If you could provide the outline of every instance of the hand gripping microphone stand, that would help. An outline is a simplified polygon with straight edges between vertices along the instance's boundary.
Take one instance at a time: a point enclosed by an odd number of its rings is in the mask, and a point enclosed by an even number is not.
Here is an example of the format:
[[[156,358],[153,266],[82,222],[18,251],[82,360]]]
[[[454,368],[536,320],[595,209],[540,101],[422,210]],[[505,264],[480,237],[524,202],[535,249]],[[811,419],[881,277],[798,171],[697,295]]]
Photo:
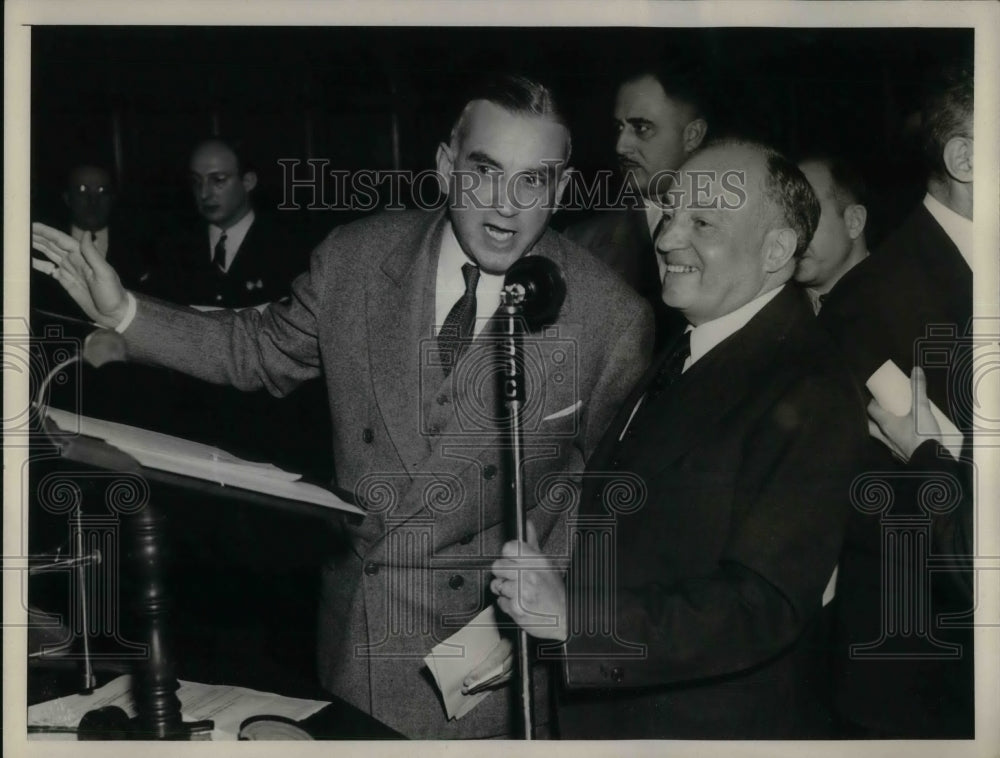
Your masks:
[[[523,335],[552,322],[558,314],[566,294],[565,283],[557,265],[549,259],[539,256],[527,256],[516,261],[507,271],[501,296],[502,327],[500,345],[502,396],[507,411],[513,480],[515,536],[518,542],[526,542],[526,525],[524,501],[522,412],[526,397],[524,370]],[[517,665],[525,740],[533,740],[532,685],[527,631],[522,628],[517,633]]]

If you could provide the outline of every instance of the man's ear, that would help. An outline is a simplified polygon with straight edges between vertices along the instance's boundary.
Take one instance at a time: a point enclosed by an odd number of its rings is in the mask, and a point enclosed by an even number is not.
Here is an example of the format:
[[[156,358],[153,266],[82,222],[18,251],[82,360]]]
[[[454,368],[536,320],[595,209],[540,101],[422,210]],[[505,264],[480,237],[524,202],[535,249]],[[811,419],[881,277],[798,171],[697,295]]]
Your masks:
[[[865,228],[867,217],[867,210],[865,206],[860,204],[851,204],[845,209],[843,215],[846,227],[850,238],[853,240],[857,239],[863,232]]]
[[[258,180],[256,172],[252,171],[248,171],[242,176],[241,181],[246,192],[251,192],[256,187]]]
[[[973,181],[973,140],[967,137],[957,136],[952,138],[946,143],[943,154],[943,161],[948,174],[954,179],[962,183],[968,183]]]
[[[781,270],[793,260],[794,255],[797,244],[797,233],[789,227],[783,227],[770,230],[765,236],[762,246],[763,250],[763,260],[764,268],[767,273],[774,273]]]
[[[436,166],[438,174],[439,189],[443,195],[447,196],[449,192],[450,176],[454,166],[455,155],[450,145],[443,142],[439,144],[436,155]]]
[[[701,144],[707,132],[707,122],[702,118],[696,118],[688,123],[684,128],[682,134],[683,148],[686,153],[690,153],[697,149]]]

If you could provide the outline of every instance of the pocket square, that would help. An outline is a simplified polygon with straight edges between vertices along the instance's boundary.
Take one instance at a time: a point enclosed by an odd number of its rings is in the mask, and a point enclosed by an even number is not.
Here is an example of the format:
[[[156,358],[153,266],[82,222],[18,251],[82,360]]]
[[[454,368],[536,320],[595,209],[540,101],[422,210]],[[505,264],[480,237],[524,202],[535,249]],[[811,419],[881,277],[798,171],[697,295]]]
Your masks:
[[[576,403],[553,413],[543,418],[542,421],[549,421],[558,419],[570,415],[579,409],[582,405],[582,400],[578,400]]]

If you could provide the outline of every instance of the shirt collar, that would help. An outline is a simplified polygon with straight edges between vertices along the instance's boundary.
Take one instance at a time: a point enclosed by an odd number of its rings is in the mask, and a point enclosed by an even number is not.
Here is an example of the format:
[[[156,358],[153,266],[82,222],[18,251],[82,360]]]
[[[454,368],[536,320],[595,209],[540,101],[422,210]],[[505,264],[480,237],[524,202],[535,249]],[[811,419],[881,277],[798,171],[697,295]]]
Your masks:
[[[939,201],[928,192],[923,199],[923,205],[942,228],[957,248],[971,269],[973,265],[973,246],[974,238],[972,221],[962,216]]]
[[[753,317],[781,292],[785,284],[758,297],[734,311],[723,316],[695,327],[691,331],[690,345],[691,351],[690,356],[685,363],[684,370],[686,370],[721,342],[744,327]]]
[[[228,268],[241,246],[255,219],[255,212],[251,208],[247,214],[234,225],[225,230],[214,224],[209,224],[209,256],[214,255],[215,248],[224,230],[226,235],[226,268]]]

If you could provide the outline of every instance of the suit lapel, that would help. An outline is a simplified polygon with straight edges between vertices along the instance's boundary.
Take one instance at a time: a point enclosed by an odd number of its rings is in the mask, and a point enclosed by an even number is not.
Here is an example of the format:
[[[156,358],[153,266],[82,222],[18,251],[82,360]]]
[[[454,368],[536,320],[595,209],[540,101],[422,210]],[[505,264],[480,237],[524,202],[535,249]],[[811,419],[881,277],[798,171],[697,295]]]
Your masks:
[[[398,242],[372,274],[366,286],[366,307],[369,327],[368,342],[375,401],[398,455],[409,471],[425,458],[430,444],[420,428],[422,366],[427,345],[432,336],[431,327],[437,263],[444,215],[439,213],[419,228],[416,237],[408,236]]]
[[[808,304],[802,300],[805,295],[792,285],[786,285],[785,289],[742,328],[716,346],[687,370],[673,386],[666,390],[666,398],[655,407],[644,408],[647,414],[643,419],[649,444],[657,447],[659,460],[666,466],[698,444],[703,435],[716,433],[719,426],[726,423],[726,417],[734,408],[742,406],[747,393],[762,391],[757,376],[774,364],[776,354],[789,333],[801,323],[801,319],[812,315]],[[656,364],[662,364],[663,355]]]

